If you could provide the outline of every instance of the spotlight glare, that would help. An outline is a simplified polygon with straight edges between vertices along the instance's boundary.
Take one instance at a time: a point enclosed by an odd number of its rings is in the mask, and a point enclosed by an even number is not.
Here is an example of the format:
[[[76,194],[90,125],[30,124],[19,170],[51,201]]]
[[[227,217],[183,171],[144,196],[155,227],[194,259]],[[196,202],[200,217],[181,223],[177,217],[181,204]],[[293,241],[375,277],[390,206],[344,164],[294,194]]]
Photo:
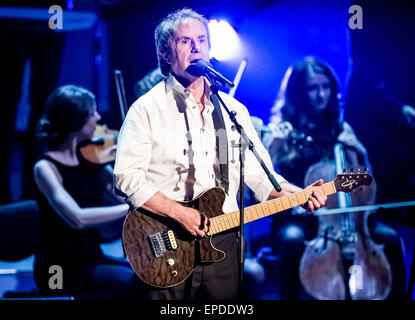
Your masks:
[[[216,20],[211,20],[209,23],[209,29],[211,40],[211,50],[210,52],[211,58],[213,57],[217,60],[221,61],[228,60],[235,57],[239,52],[239,38],[235,30],[231,27],[229,23],[223,20],[218,21]]]

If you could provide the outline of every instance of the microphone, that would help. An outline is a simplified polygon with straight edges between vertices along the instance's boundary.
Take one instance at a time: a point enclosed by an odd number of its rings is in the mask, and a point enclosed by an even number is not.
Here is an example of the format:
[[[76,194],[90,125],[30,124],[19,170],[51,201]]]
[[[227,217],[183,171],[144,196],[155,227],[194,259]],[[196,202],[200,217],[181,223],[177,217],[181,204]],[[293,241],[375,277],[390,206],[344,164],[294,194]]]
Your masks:
[[[209,79],[211,79],[220,85],[226,88],[230,88],[234,87],[234,84],[214,69],[212,65],[210,63],[203,60],[197,60],[197,62],[192,64],[187,67],[186,71],[191,74],[195,76],[205,76]]]

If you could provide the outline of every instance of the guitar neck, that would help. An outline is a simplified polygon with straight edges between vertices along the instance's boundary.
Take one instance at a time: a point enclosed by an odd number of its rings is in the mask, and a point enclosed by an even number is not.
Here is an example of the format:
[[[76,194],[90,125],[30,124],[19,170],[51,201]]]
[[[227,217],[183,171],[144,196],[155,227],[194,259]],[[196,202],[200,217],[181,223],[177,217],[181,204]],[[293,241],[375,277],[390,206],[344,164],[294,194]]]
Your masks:
[[[244,211],[244,223],[251,222],[280,212],[304,204],[313,192],[315,190],[320,190],[327,196],[337,192],[334,181],[331,181],[320,186],[314,187],[309,187],[301,191],[288,195],[284,196],[245,208]],[[240,210],[235,211],[223,214],[210,219],[210,229],[207,235],[212,235],[240,226]]]

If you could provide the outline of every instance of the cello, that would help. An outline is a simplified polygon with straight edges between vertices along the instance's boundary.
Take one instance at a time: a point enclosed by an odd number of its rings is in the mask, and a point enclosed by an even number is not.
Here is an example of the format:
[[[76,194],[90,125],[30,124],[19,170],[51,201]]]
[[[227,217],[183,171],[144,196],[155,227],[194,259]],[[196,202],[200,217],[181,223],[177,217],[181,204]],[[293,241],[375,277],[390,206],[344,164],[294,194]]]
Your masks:
[[[390,265],[383,250],[383,245],[377,244],[371,239],[367,222],[369,212],[351,212],[334,215],[322,215],[318,217],[318,230],[317,237],[306,243],[306,247],[300,262],[299,277],[304,288],[313,298],[323,300],[377,300],[386,299],[392,288],[392,275]],[[357,164],[357,160],[353,158],[353,153],[349,153],[349,161],[346,161],[346,153],[341,143],[336,143],[334,147],[335,160],[324,159],[310,166],[304,178],[306,185],[319,178],[328,180],[343,168],[352,163]],[[375,190],[369,187],[366,192],[354,193],[345,198],[343,194],[338,198],[333,197],[326,202],[326,208],[343,208],[368,204],[374,201]]]

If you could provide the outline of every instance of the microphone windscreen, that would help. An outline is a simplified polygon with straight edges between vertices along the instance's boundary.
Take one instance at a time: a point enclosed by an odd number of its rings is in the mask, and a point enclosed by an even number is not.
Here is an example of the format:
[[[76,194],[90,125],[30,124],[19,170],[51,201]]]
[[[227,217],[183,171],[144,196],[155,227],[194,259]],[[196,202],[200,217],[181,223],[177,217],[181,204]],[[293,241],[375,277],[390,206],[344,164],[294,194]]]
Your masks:
[[[203,60],[196,60],[198,61],[192,63],[187,67],[186,71],[191,74],[195,76],[200,76],[204,75],[208,66],[211,66],[210,63]]]

